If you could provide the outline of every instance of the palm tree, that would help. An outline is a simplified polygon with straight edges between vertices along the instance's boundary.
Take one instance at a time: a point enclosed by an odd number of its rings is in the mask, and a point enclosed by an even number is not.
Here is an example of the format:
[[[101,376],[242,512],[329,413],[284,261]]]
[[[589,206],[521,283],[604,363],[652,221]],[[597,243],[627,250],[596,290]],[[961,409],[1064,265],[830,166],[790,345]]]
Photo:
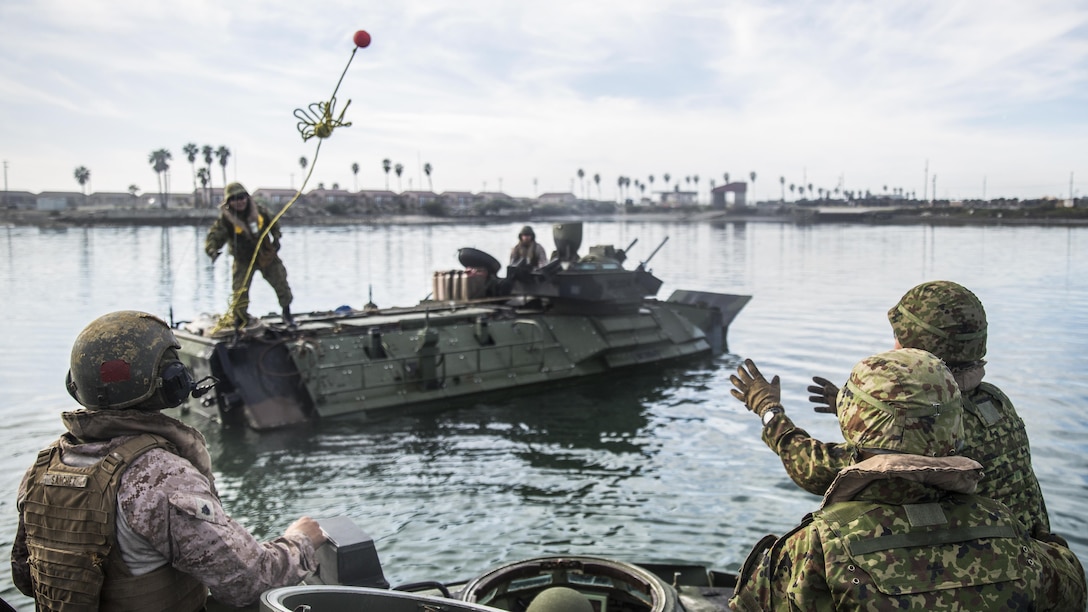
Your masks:
[[[216,157],[217,157],[222,170],[223,180],[225,186],[227,182],[226,175],[226,169],[231,152],[226,146],[221,145],[215,152]]]
[[[149,157],[149,162],[157,174],[158,180],[161,206],[164,210],[167,206],[167,202],[169,187],[169,179],[168,175],[169,165],[169,160],[172,159],[172,155],[167,149],[159,149],[151,153]]]
[[[599,200],[601,196],[600,189],[600,175],[599,173],[595,173],[593,177],[593,180],[597,187],[598,191],[598,198]]]
[[[306,169],[307,168],[309,164],[308,159],[304,156],[303,156],[299,158],[298,162],[303,173],[305,173]]]
[[[140,189],[137,185],[133,184],[129,184],[128,191],[132,196],[136,196]]]
[[[785,178],[784,176],[780,176],[781,195],[781,200],[784,201],[785,182]]]
[[[651,190],[652,190],[655,179],[654,174],[653,176],[652,174],[648,176],[648,180],[650,185]]]
[[[582,197],[585,198],[585,188],[584,179],[585,173],[583,169],[579,168],[577,171],[577,175],[579,180],[581,184],[583,195],[582,193]]]
[[[397,176],[398,180],[398,191],[403,191],[401,182],[401,178],[403,171],[404,167],[402,163],[398,163],[394,165],[394,170]]]
[[[200,151],[197,145],[193,143],[189,143],[183,146],[183,151],[187,156],[187,158],[191,165],[193,180],[193,190],[195,195],[197,190],[196,185],[197,182],[196,177],[195,161],[197,156]]]
[[[623,187],[625,183],[625,177],[619,176],[617,180],[617,183],[619,195],[619,199],[620,203],[624,203],[623,194]]]
[[[74,171],[74,176],[81,187],[83,195],[84,205],[86,205],[87,192],[86,191],[86,185],[90,179],[90,171],[84,166],[79,166]]]
[[[724,182],[727,186],[730,182],[730,173],[726,172],[723,175]]]
[[[204,192],[205,199],[207,200],[208,207],[211,207],[210,195],[208,193],[208,185],[211,179],[211,173],[209,169],[205,167],[203,167],[197,170],[197,178],[200,182],[202,188]]]
[[[213,162],[214,150],[210,145],[203,145],[201,151],[208,173],[208,180],[206,189],[207,193],[207,202],[209,207],[213,206],[211,195],[213,186],[211,171]]]
[[[357,176],[360,169],[360,165],[356,162],[352,164],[351,169],[353,173],[354,177],[354,181],[355,191],[359,191],[358,190]]]
[[[433,185],[431,181],[431,176],[433,169],[432,165],[429,162],[424,164],[423,168],[424,172],[428,179],[429,190],[433,192]]]
[[[669,173],[663,173],[663,178],[666,184],[665,190],[667,191],[668,189],[668,184],[670,180],[671,177]]]
[[[382,160],[382,166],[386,176],[386,190],[389,191],[389,173],[392,167],[392,163],[390,159],[387,158]]]

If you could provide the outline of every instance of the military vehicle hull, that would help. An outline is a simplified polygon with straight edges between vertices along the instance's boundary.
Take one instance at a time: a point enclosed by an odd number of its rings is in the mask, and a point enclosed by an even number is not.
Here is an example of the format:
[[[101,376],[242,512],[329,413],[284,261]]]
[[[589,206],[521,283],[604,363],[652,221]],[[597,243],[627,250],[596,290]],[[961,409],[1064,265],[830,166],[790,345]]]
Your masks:
[[[664,301],[653,298],[661,284],[641,263],[634,271],[622,268],[624,253],[608,247],[593,247],[588,257],[553,261],[543,269],[509,268],[506,278],[498,278],[499,263],[483,252],[463,248],[458,256],[466,269],[435,273],[433,297],[414,306],[381,309],[370,304],[364,309],[300,314],[291,326],[278,315],[269,315],[238,330],[214,331],[217,318],[174,325],[182,358],[198,380],[210,375],[219,381],[214,390],[187,406],[224,423],[242,423],[258,431],[348,415],[370,420],[404,413],[406,407],[425,406],[480,394],[567,383],[572,380],[615,372],[637,366],[719,354],[727,350],[727,328],[750,296],[680,290]],[[557,243],[576,251],[576,242],[563,243],[561,234],[581,227],[556,225]]]
[[[736,583],[735,575],[708,569],[699,565],[655,564],[635,564],[601,557],[572,555],[540,557],[522,560],[493,569],[469,581],[447,585],[431,582],[400,586],[393,590],[372,587],[333,585],[307,585],[274,589],[262,594],[260,612],[290,612],[301,609],[316,612],[350,610],[372,610],[376,612],[416,612],[423,610],[479,612],[524,611],[536,596],[550,588],[563,587],[574,589],[587,600],[594,611],[657,612],[715,612],[728,610],[728,599],[732,596]]]
[[[285,325],[278,316],[270,316],[235,335],[204,336],[210,325],[184,323],[175,328],[183,359],[198,379],[211,375],[220,381],[214,391],[198,400],[190,399],[190,406],[225,423],[242,423],[259,431],[344,415],[378,419],[403,413],[404,409],[471,395],[565,382],[635,366],[717,354],[727,350],[727,326],[749,297],[686,291],[674,294],[668,301],[646,300],[636,312],[622,315],[551,314],[539,305],[482,300],[463,302],[424,302],[414,307],[343,313],[308,313],[297,317],[295,327]]]

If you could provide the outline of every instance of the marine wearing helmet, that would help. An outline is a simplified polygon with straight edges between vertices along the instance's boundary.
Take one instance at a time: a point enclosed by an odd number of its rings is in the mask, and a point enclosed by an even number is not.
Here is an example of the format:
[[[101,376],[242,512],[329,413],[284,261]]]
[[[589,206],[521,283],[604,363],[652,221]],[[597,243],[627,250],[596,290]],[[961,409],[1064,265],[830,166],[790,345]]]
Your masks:
[[[225,513],[214,487],[215,477],[203,435],[161,411],[179,404],[195,389],[190,373],[178,359],[179,344],[166,322],[139,311],[119,311],[97,318],[78,335],[72,350],[66,388],[85,409],[63,412],[65,433],[39,454],[20,484],[17,499],[19,523],[11,553],[12,582],[42,610],[135,612],[150,609],[186,612],[203,611],[209,591],[220,602],[235,606],[251,605],[268,588],[298,583],[316,567],[315,548],[326,540],[317,522],[305,516],[292,523],[280,538],[262,544]]]
[[[136,311],[118,311],[101,316],[86,327],[78,336],[72,348],[69,373],[65,382],[69,392],[80,404],[89,409],[125,409],[156,410],[177,406],[187,397],[193,386],[192,377],[179,359],[177,351],[180,345],[167,324],[154,315]]]

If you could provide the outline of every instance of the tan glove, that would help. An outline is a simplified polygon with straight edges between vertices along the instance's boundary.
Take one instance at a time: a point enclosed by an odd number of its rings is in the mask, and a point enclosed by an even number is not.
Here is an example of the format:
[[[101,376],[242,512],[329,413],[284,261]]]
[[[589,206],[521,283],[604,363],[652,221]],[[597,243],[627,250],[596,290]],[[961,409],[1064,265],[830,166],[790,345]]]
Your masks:
[[[814,404],[813,410],[818,413],[822,413],[837,414],[837,397],[839,392],[839,388],[828,380],[815,375],[812,379],[815,385],[811,385],[806,389],[812,394],[809,398],[809,401]]]
[[[748,359],[737,369],[737,375],[730,375],[730,381],[736,388],[730,391],[733,396],[744,403],[748,409],[761,417],[768,410],[776,407],[781,409],[780,396],[781,398],[780,380],[777,374],[769,383],[762,375],[752,360]]]

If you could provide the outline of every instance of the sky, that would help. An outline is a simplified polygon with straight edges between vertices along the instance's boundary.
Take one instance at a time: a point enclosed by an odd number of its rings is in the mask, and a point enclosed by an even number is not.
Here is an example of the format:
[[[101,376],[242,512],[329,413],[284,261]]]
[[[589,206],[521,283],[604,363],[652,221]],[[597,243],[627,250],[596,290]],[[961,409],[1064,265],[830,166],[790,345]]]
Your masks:
[[[503,192],[519,198],[560,191],[615,201],[619,176],[647,185],[645,195],[678,185],[708,201],[711,184],[748,179],[751,199],[795,199],[789,185],[955,199],[1085,196],[1088,191],[1088,4],[1081,0],[775,0],[310,0],[5,0],[0,3],[0,140],[5,189],[16,191],[79,191],[75,168],[90,170],[89,192],[160,190],[149,159],[152,150],[170,150],[170,191],[191,191],[195,172],[182,149],[188,143],[231,150],[225,178],[250,187],[370,189]],[[331,100],[346,124],[326,138],[302,139],[294,111]],[[360,29],[371,34],[372,44],[357,51],[352,36]],[[404,165],[401,177],[383,172],[382,159]],[[211,185],[223,186],[224,169],[214,164]]]

